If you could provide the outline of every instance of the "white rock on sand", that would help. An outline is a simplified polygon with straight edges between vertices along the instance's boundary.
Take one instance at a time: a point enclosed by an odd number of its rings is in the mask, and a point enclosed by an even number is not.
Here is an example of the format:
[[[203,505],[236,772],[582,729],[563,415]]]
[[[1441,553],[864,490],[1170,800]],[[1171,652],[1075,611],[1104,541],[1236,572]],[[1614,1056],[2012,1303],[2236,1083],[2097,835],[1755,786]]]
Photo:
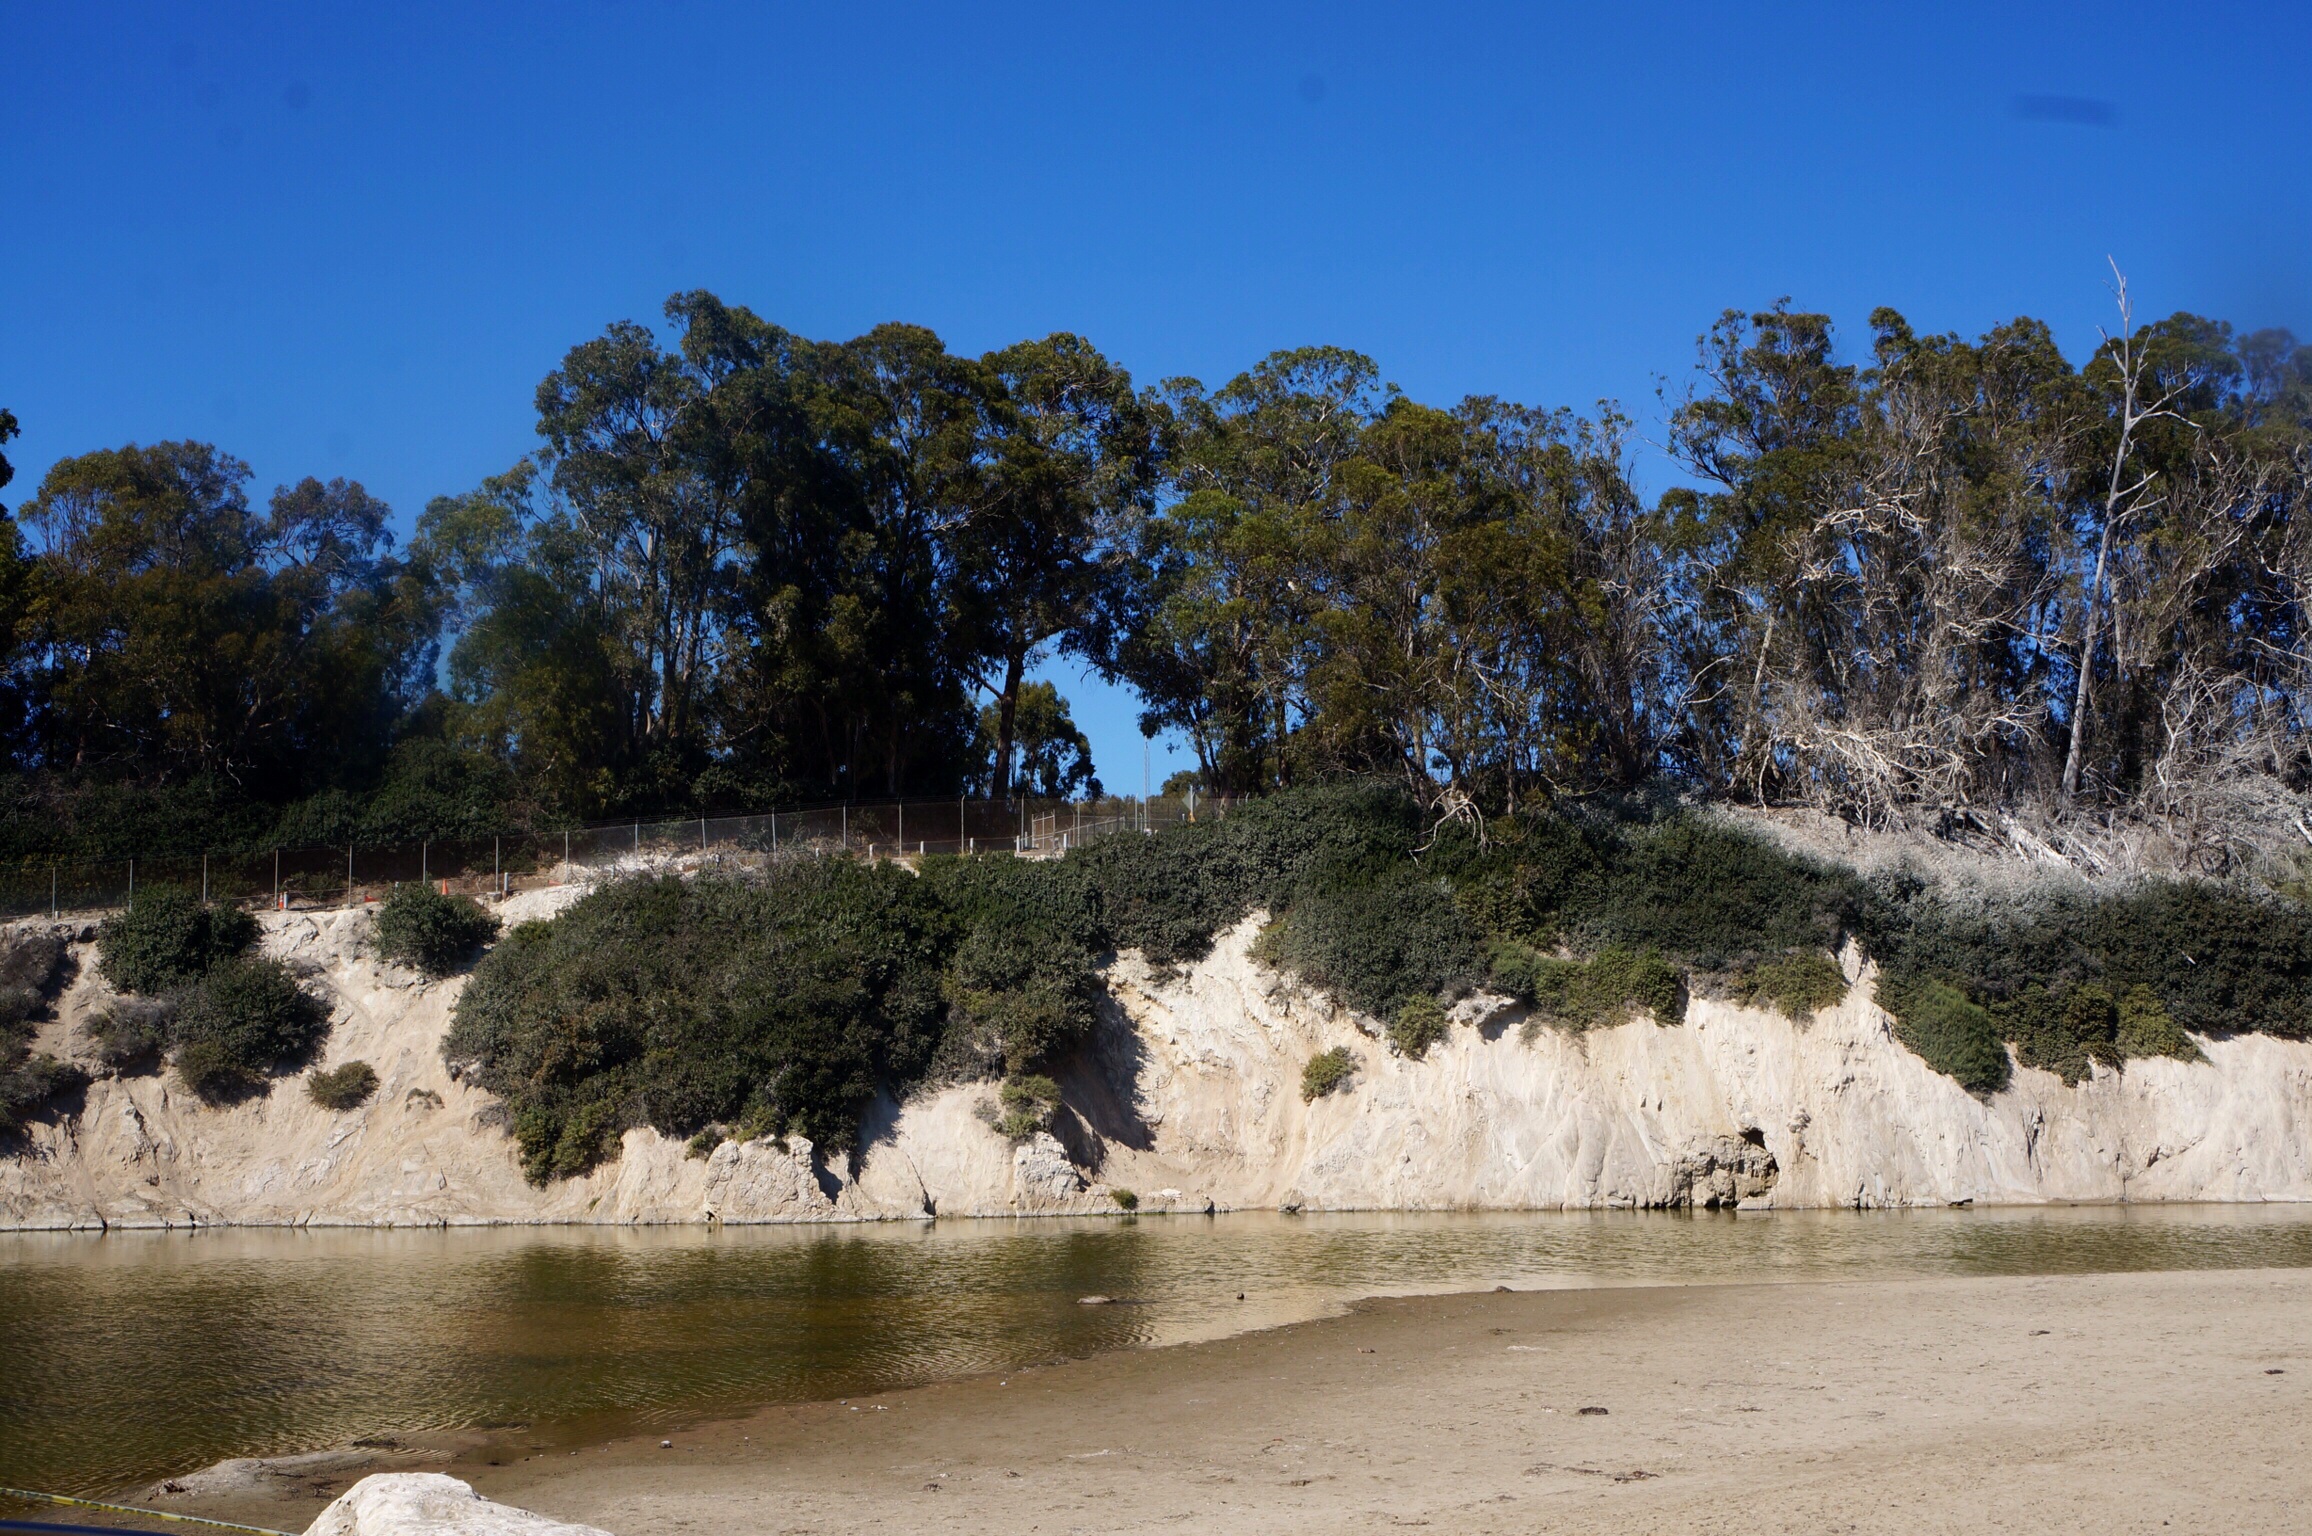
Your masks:
[[[2072,1085],[2033,1069],[1987,1100],[1972,1096],[1899,1045],[1858,960],[1848,998],[1807,1021],[1701,998],[1677,1028],[1640,1020],[1582,1034],[1526,1029],[1506,998],[1468,1000],[1449,1039],[1416,1062],[1392,1053],[1375,1024],[1262,967],[1251,955],[1258,914],[1222,938],[1203,962],[1167,975],[1129,952],[1112,964],[1096,1042],[1059,1076],[1067,1104],[1052,1131],[1015,1145],[991,1129],[991,1085],[948,1087],[870,1106],[858,1159],[824,1160],[803,1141],[727,1142],[704,1159],[648,1129],[628,1131],[613,1162],[539,1189],[524,1182],[499,1102],[451,1073],[438,1050],[464,979],[433,982],[374,958],[367,912],[266,914],[264,948],[306,970],[336,1014],[320,1067],[363,1059],[381,1078],[377,1096],[354,1112],[323,1110],[286,1078],[267,1096],[224,1109],[201,1105],[158,1074],[95,1081],[77,1114],[34,1125],[21,1151],[0,1159],[0,1229],[263,1224],[438,1225],[509,1222],[769,1222],[1114,1212],[1110,1190],[1139,1190],[1138,1209],[1529,1209],[1704,1205],[1780,1208],[2136,1200],[2312,1200],[2312,1044],[2253,1035],[2200,1041],[2206,1061],[2139,1060]],[[64,1052],[107,995],[84,944],[81,970],[42,1046]],[[1337,1046],[1356,1061],[1346,1088],[1305,1104],[1299,1078],[1311,1055]],[[517,897],[508,917],[542,916],[576,889]]]
[[[441,1473],[383,1473],[364,1478],[326,1508],[308,1527],[305,1536],[608,1536],[594,1527],[572,1524],[482,1498],[469,1484]]]

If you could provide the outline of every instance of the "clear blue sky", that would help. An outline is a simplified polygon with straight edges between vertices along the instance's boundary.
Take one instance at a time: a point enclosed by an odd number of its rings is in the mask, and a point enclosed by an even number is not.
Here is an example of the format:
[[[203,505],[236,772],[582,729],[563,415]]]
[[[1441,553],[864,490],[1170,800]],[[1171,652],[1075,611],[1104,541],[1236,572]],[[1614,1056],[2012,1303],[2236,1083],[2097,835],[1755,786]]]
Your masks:
[[[655,319],[668,292],[703,286],[798,331],[835,338],[904,318],[971,352],[1063,328],[1084,333],[1146,382],[1186,372],[1217,382],[1275,347],[1325,341],[1367,350],[1411,394],[1442,401],[1475,391],[1582,408],[1610,396],[1653,423],[1657,382],[1689,366],[1694,338],[1719,310],[1791,296],[1859,337],[1870,308],[1893,303],[1922,328],[1977,332],[2021,312],[2047,318],[2076,356],[2109,316],[2105,257],[2121,261],[2147,314],[2183,308],[2312,335],[2312,9],[2301,6],[1210,6],[933,7],[660,3],[115,6],[0,3],[0,400],[23,420],[12,504],[57,456],[137,439],[210,438],[254,465],[258,492],[308,473],[357,477],[407,517],[532,448],[531,390],[564,350],[617,318]],[[1064,676],[1111,788],[1138,789],[1141,753],[1130,700]]]

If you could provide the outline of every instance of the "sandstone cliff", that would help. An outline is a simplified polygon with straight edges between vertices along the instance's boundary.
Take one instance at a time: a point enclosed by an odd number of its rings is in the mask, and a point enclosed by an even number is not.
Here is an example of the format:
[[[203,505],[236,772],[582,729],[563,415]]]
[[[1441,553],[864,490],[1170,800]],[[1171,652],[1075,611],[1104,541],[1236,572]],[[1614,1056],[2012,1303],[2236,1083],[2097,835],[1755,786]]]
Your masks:
[[[461,982],[435,983],[375,959],[364,911],[268,916],[263,942],[333,1001],[335,1018],[321,1065],[369,1061],[380,1091],[358,1111],[322,1110],[289,1078],[264,1098],[221,1110],[201,1105],[160,1075],[107,1078],[0,1158],[0,1227],[832,1220],[1115,1211],[1111,1191],[1133,1190],[1142,1208],[1461,1209],[1738,1204],[1746,1208],[2067,1201],[2312,1199],[2312,1045],[2252,1036],[2201,1041],[2206,1061],[2139,1060],[2071,1086],[2031,1069],[1988,1102],[1971,1096],[1898,1045],[1863,973],[1845,1001],[1807,1022],[1700,998],[1674,1029],[1642,1020],[1581,1035],[1530,1029],[1504,999],[1465,1001],[1450,1039],[1418,1062],[1393,1055],[1370,1025],[1255,963],[1250,920],[1184,973],[1159,976],[1130,954],[1112,964],[1099,1038],[1061,1077],[1067,1103],[1052,1133],[1015,1145],[989,1128],[990,1086],[945,1087],[872,1109],[861,1156],[827,1165],[806,1143],[727,1143],[703,1159],[649,1130],[627,1132],[619,1158],[588,1176],[537,1190],[523,1181],[496,1101],[450,1076],[437,1051]],[[1312,1054],[1340,1045],[1358,1062],[1350,1084],[1311,1104],[1300,1099],[1300,1070]],[[43,1045],[62,1050],[104,994],[85,944],[83,967]],[[545,916],[557,893],[519,897],[508,918]]]

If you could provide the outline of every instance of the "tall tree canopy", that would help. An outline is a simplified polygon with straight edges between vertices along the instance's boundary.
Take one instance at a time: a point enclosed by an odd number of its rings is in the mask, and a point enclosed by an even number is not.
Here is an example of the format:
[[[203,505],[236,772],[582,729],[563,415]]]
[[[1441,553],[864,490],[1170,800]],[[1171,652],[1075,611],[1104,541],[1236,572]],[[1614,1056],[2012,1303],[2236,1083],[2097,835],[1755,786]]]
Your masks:
[[[807,339],[701,291],[573,347],[536,391],[538,449],[472,489],[432,500],[397,553],[385,508],[352,483],[302,480],[253,509],[242,464],[206,443],[134,445],[63,460],[0,531],[0,670],[14,804],[68,808],[77,794],[192,795],[249,838],[399,836],[490,821],[737,809],[846,798],[1079,793],[1096,782],[1087,744],[1038,664],[1070,653],[1138,692],[1146,730],[1185,737],[1206,790],[1243,794],[1333,776],[1394,776],[1433,811],[1470,819],[1553,797],[1647,786],[1812,806],[1857,820],[1972,829],[2080,852],[2159,845],[2195,868],[2228,869],[2283,832],[2312,840],[2305,493],[2312,470],[2312,347],[2190,315],[2121,324],[2082,361],[2027,318],[1971,338],[1926,334],[1881,309],[1860,354],[1788,302],[1718,319],[1665,423],[1680,482],[1651,499],[1636,487],[1629,422],[1609,406],[1590,418],[1495,398],[1410,400],[1364,355],[1324,346],[1279,351],[1214,389],[1184,378],[1145,391],[1088,340],[1065,332],[966,357],[924,327],[889,323],[845,342]],[[21,846],[49,825],[165,825],[107,814],[10,817]]]
[[[36,539],[24,669],[35,715],[28,756],[41,767],[218,776],[259,794],[284,795],[314,786],[343,763],[376,759],[397,721],[429,681],[434,618],[423,575],[391,556],[385,508],[352,482],[310,480],[276,490],[263,517],[247,504],[247,466],[205,444],[168,442],[92,453],[58,462],[20,513]]]

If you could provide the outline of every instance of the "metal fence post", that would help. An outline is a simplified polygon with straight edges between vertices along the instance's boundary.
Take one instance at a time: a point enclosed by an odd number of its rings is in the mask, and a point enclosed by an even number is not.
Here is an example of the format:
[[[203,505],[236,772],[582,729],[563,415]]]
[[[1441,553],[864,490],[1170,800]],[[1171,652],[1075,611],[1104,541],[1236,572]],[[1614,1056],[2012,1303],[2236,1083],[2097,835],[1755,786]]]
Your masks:
[[[134,882],[134,860],[132,856],[127,862],[127,905],[133,910]]]
[[[503,900],[505,895],[501,851],[501,838],[497,835],[493,835],[493,884],[497,889],[498,897]]]
[[[707,823],[706,818],[702,816],[700,820],[701,849],[703,855],[707,850],[708,846]]]
[[[562,883],[568,884],[570,869],[570,833],[566,830],[564,835],[565,849],[565,856],[563,862],[563,876]]]
[[[430,840],[421,840],[421,883],[430,884]]]
[[[276,848],[274,858],[274,879],[273,883],[274,905],[275,910],[282,910],[280,867],[280,850]]]
[[[903,800],[898,803],[897,814],[897,843],[900,853],[904,855],[904,804]]]
[[[841,836],[843,850],[848,852],[848,802],[842,808]]]

